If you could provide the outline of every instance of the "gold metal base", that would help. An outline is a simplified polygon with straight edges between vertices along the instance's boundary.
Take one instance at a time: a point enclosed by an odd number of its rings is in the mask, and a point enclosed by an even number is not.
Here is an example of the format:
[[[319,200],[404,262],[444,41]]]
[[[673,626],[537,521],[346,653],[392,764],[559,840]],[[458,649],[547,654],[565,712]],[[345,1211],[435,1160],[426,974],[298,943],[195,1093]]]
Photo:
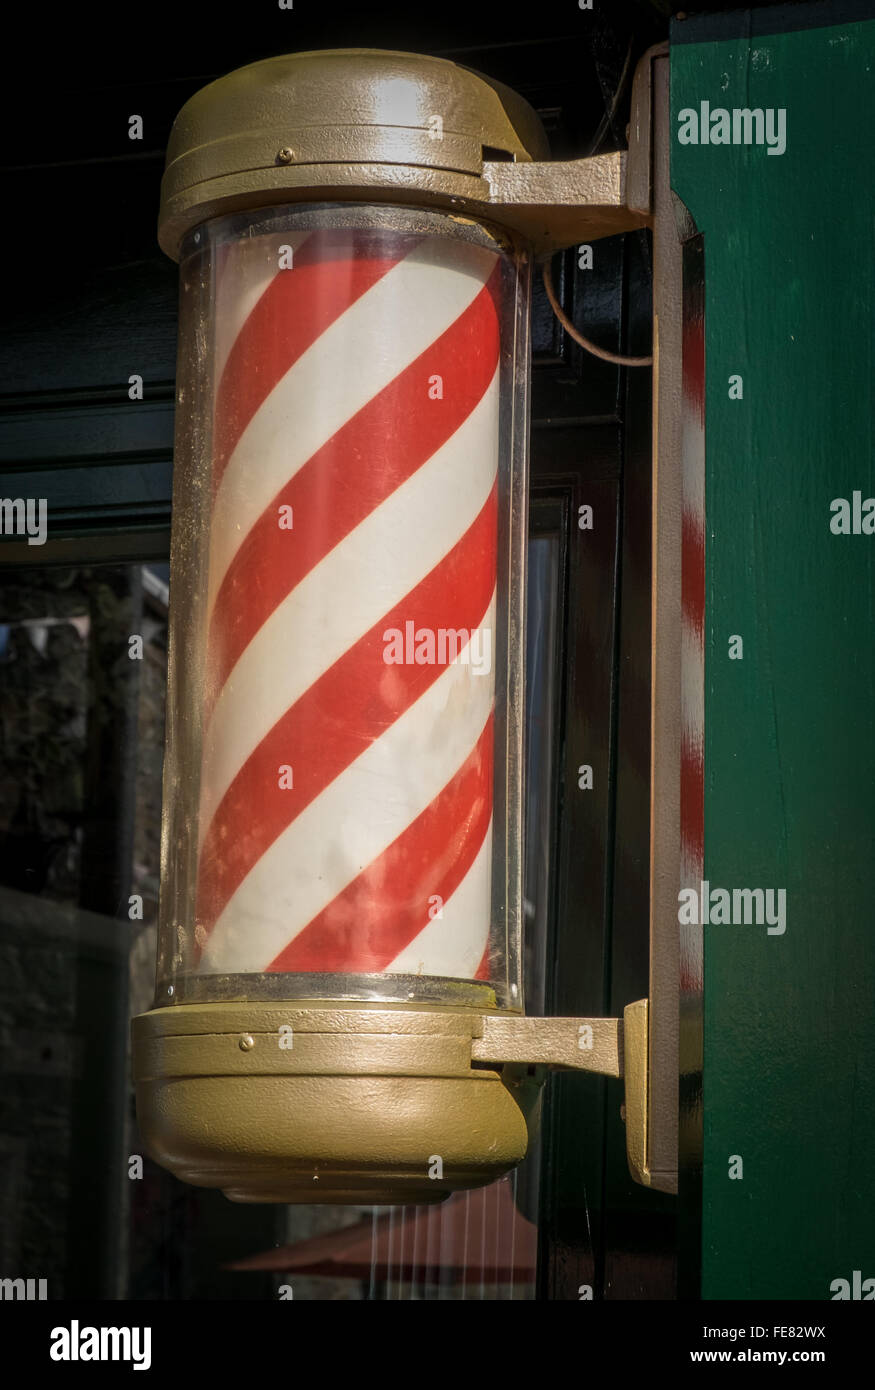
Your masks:
[[[627,1153],[631,1175],[641,1184],[669,1192],[677,1191],[676,1165],[661,1161],[653,1146],[654,1113],[650,1006],[646,998],[625,1007],[624,1018],[538,1018],[420,1003],[318,1001],[192,1004],[157,1009],[133,1020],[134,1077],[140,1133],[149,1155],[185,1182],[223,1189],[230,1199],[243,1202],[390,1204],[435,1203],[454,1191],[486,1185],[523,1160],[536,1120],[546,1070],[583,1071],[624,1080]]]
[[[486,1185],[523,1160],[535,1091],[523,1070],[472,1063],[472,1042],[482,1031],[483,1015],[448,1009],[378,1005],[350,1008],[318,1002],[309,1008],[271,1004],[188,1005],[155,1010],[133,1020],[134,1074],[140,1132],[149,1155],[181,1179],[196,1185],[221,1188],[231,1200],[247,1202],[391,1204],[439,1202],[452,1191]]]

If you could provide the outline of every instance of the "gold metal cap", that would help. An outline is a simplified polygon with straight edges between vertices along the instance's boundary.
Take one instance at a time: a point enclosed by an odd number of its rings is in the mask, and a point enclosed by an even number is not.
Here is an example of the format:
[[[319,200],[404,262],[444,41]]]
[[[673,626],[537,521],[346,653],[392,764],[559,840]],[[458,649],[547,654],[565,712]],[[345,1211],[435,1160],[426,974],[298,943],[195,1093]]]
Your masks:
[[[470,200],[489,202],[489,186],[483,175],[483,162],[543,160],[549,151],[541,120],[529,104],[509,88],[470,69],[440,58],[373,49],[340,49],[292,54],[260,61],[228,74],[199,91],[182,107],[170,135],[159,217],[159,242],[167,254],[178,260],[181,238],[198,223],[219,213],[304,199],[367,198],[453,207]]]

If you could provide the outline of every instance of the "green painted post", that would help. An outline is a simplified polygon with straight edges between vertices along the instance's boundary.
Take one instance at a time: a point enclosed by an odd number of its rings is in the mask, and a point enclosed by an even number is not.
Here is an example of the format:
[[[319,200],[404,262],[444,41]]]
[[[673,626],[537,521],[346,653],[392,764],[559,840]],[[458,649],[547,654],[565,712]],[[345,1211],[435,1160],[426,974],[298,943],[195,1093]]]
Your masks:
[[[834,534],[834,500],[875,497],[873,378],[875,367],[875,21],[800,29],[825,7],[804,5],[672,24],[673,186],[705,238],[706,381],[705,877],[714,888],[786,889],[786,931],[755,924],[705,926],[703,1297],[831,1300],[856,1270],[875,1281],[875,1210],[869,1166],[875,1158],[875,534]],[[697,113],[700,138],[704,101],[710,134],[724,132],[718,109],[773,111],[773,145],[680,143],[695,132],[686,108]],[[785,111],[786,149],[779,151],[780,110]],[[744,642],[741,660],[729,654],[735,636]]]

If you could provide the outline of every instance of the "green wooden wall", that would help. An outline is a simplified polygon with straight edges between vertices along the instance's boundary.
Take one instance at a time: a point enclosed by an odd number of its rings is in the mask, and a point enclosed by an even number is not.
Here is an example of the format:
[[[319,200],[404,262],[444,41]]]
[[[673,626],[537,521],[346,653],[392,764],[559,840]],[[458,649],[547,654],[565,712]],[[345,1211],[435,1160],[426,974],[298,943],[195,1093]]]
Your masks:
[[[805,29],[837,10],[801,6],[672,24],[673,186],[705,238],[706,355],[705,876],[714,887],[787,889],[786,932],[769,935],[765,925],[709,925],[705,927],[703,1293],[705,1298],[830,1299],[833,1280],[875,1277],[875,1211],[869,1167],[875,1151],[875,534],[834,534],[832,501],[875,498],[873,387],[875,327],[875,21],[864,19]],[[766,146],[681,144],[679,113],[704,101],[715,107],[786,110],[786,150],[769,156]],[[729,378],[741,375],[743,398],[731,400]],[[743,659],[728,657],[733,636],[743,638]]]

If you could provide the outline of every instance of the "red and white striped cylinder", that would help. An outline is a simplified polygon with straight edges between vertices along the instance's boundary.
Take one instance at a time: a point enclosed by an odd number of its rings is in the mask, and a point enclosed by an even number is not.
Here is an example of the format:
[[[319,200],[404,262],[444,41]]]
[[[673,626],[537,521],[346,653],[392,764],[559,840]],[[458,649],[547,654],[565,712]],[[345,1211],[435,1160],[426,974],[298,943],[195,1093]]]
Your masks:
[[[520,719],[517,707],[508,718],[509,652],[522,595],[508,591],[521,484],[512,436],[515,329],[527,308],[521,264],[478,228],[457,236],[439,215],[324,209],[222,219],[197,233],[201,302],[211,301],[210,397],[214,419],[202,477],[200,594],[191,605],[191,659],[199,671],[200,704],[182,718],[198,724],[199,772],[190,795],[191,876],[190,941],[175,923],[176,976],[232,980],[286,976],[404,977],[409,982],[449,980],[493,984],[497,1001],[519,1007],[517,916],[518,883],[508,887],[508,814],[518,814],[519,788],[508,788],[505,747],[496,759],[496,732],[505,743]]]

